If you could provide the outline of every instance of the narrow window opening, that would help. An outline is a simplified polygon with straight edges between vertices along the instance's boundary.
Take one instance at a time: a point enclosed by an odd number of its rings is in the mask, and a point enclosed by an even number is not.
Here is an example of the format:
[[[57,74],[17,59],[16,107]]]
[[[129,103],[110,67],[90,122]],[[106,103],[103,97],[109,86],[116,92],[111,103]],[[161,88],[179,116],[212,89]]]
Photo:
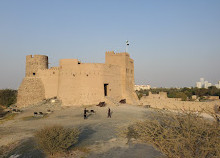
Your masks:
[[[109,95],[107,94],[108,90],[108,84],[104,84],[104,96],[105,96]]]

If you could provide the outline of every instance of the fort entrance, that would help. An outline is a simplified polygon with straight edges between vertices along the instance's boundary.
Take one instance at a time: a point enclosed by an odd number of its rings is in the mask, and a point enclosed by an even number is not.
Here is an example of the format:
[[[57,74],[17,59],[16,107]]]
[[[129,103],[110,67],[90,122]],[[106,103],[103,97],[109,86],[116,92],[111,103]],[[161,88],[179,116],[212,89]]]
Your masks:
[[[104,84],[104,96],[108,96],[108,84]]]

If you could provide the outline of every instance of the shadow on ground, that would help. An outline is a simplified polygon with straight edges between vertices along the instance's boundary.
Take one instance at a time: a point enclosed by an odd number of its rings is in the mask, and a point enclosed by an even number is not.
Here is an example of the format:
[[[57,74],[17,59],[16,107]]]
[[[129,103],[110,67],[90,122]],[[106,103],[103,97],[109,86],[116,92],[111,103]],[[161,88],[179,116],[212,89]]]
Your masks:
[[[92,137],[92,136],[96,131],[91,128],[93,127],[87,126],[85,128],[84,126],[81,130],[81,132],[79,136],[78,143],[76,145],[77,147],[89,145],[93,143],[94,142],[89,141]]]
[[[36,143],[33,138],[28,138],[30,139],[23,140],[11,151],[8,153],[6,157],[10,157],[10,156],[14,155],[15,158],[16,156],[20,158],[45,158],[46,156],[42,151],[38,149]]]
[[[160,157],[162,156],[161,152],[158,151],[153,148],[152,146],[144,144],[129,144],[129,148],[116,147],[112,148],[108,151],[103,153],[95,154],[96,153],[92,153],[86,158],[155,158]]]

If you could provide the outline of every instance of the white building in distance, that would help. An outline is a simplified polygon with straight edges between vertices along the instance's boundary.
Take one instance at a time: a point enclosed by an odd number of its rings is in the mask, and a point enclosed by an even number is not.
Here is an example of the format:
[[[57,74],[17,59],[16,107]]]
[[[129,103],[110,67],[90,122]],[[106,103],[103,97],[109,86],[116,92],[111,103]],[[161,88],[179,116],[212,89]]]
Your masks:
[[[135,85],[134,89],[138,91],[142,89],[143,90],[148,90],[152,87],[149,85]]]
[[[207,81],[204,80],[204,78],[200,78],[200,82],[196,82],[196,87],[199,88],[206,88],[206,89],[211,86],[213,85]]]
[[[216,88],[219,88],[220,90],[220,82],[219,80],[217,84],[215,84]]]

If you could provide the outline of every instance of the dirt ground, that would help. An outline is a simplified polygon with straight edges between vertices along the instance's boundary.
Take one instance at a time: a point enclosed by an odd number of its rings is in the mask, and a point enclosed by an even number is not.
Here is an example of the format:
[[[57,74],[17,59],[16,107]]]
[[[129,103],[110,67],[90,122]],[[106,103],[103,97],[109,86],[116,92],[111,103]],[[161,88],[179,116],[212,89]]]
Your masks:
[[[90,106],[86,108],[89,110],[95,110],[95,114],[88,115],[88,119],[84,120],[83,115],[84,107],[61,107],[59,103],[47,103],[44,103],[23,109],[23,112],[19,114],[12,120],[0,124],[0,146],[16,142],[21,142],[19,146],[9,153],[7,157],[47,157],[41,151],[36,148],[36,145],[33,140],[33,136],[34,132],[46,126],[59,125],[66,127],[78,127],[81,131],[79,141],[76,147],[83,149],[84,147],[87,151],[83,157],[94,158],[135,158],[153,158],[161,156],[162,154],[150,145],[129,142],[125,139],[117,136],[118,128],[131,124],[139,120],[143,120],[155,110],[138,106],[126,105],[126,104],[118,106],[109,105],[105,107]],[[45,113],[49,109],[54,112],[46,116],[46,117],[38,119],[29,119],[33,114],[35,112],[41,112]],[[108,107],[110,107],[112,111],[112,118],[107,118]],[[76,155],[71,156],[69,155],[66,157],[77,157]]]

